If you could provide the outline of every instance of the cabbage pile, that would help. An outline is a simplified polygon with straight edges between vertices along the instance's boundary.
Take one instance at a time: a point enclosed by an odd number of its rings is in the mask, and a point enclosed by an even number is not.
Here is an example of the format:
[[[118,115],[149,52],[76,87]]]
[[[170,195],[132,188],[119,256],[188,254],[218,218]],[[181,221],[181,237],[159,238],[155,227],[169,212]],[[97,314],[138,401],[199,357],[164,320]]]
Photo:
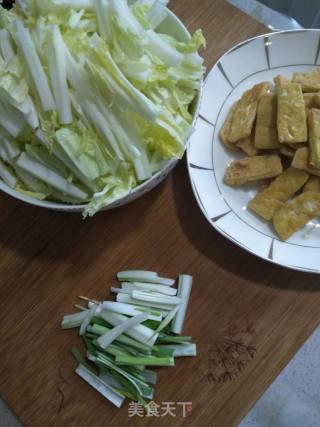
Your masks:
[[[178,159],[183,155],[185,141],[191,131],[192,119],[190,107],[198,92],[204,73],[203,60],[196,51],[206,43],[200,30],[185,43],[161,32],[161,24],[169,12],[163,2],[152,0],[138,0],[134,2],[123,0],[17,0],[14,8],[9,11],[0,7],[0,177],[11,187],[31,197],[73,204],[86,204],[84,215],[92,215],[105,206],[126,195],[135,187],[163,168],[170,159]]]

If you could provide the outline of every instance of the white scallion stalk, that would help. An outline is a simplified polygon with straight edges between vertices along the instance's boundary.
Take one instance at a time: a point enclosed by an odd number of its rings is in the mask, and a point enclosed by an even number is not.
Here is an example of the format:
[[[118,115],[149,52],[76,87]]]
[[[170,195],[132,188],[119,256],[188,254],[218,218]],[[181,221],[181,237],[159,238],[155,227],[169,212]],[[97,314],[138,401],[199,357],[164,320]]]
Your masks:
[[[160,345],[156,346],[159,348],[175,350],[174,351],[173,357],[196,356],[197,355],[196,344],[192,343],[191,344],[187,343],[189,344],[176,344]]]
[[[108,386],[115,387],[121,389],[123,389],[123,387],[121,383],[112,375],[107,372],[100,372],[99,376],[100,380],[107,384]]]
[[[103,381],[89,370],[82,365],[79,365],[75,372],[85,381],[108,400],[118,407],[118,408],[122,406],[124,400],[123,396],[116,392],[114,389],[107,385],[105,381]]]
[[[175,316],[177,312],[179,309],[179,305],[178,305],[173,309],[171,310],[165,318],[160,324],[158,328],[157,328],[155,332],[157,333],[162,331],[165,327],[169,325],[169,324]]]
[[[97,358],[89,353],[87,356],[89,360],[90,360],[96,363],[97,361],[101,361],[113,371],[116,371],[127,379],[137,391],[138,393],[142,395],[142,391],[138,383],[137,379],[119,367],[114,364],[104,357],[104,355],[99,354]]]
[[[126,331],[126,333],[129,337],[133,338],[137,341],[147,345],[151,347],[153,346],[159,334],[154,335],[154,331],[146,326],[140,324],[133,327]],[[129,319],[125,316],[117,313],[113,313],[104,310],[98,315],[103,319],[114,326],[118,326]]]
[[[113,293],[118,294],[123,293],[121,294],[126,294],[130,295],[131,294],[131,290],[122,289],[122,288],[111,287],[110,290]]]
[[[166,295],[175,296],[177,293],[177,289],[162,285],[149,283],[135,282],[123,282],[121,283],[122,289],[127,290],[130,292],[133,290],[140,290],[156,292],[162,294]]]
[[[153,384],[156,384],[157,380],[157,373],[153,371],[145,369],[141,374],[144,378],[146,382]]]
[[[116,313],[123,314],[129,316],[135,316],[139,314],[141,314],[141,309],[137,308],[134,306],[130,304],[126,304],[117,302],[107,301],[102,302],[103,309],[111,311]],[[148,319],[157,321],[161,321],[162,317],[161,313],[158,313],[158,315],[153,314],[147,311],[144,311],[147,313]]]
[[[176,305],[181,303],[181,298],[179,297],[173,296],[169,296],[154,292],[150,293],[138,290],[133,290],[131,294],[132,298],[139,300],[148,302],[153,303],[158,303],[166,305]]]
[[[67,81],[65,46],[58,26],[56,25],[52,27],[49,40],[48,59],[49,69],[55,100],[59,114],[60,123],[65,124],[69,124],[73,122],[71,107],[71,103]]]
[[[175,282],[175,280],[166,278],[162,278],[157,275],[157,273],[148,271],[142,271],[135,270],[131,271],[124,271],[117,273],[117,277],[120,282],[138,282],[149,283],[157,284],[165,286],[172,286]]]
[[[86,314],[86,316],[80,326],[79,335],[82,336],[84,335],[89,324],[92,318],[93,317],[101,312],[102,308],[101,305],[94,304],[90,309],[85,312]]]
[[[44,111],[49,111],[55,109],[55,104],[53,96],[48,83],[47,77],[41,63],[35,47],[29,30],[24,27],[23,23],[19,19],[16,22],[16,39],[23,53],[24,57],[29,69],[33,79],[36,88],[41,101],[42,106]]]
[[[127,331],[143,322],[148,319],[148,314],[146,313],[141,313],[131,318],[116,326],[110,331],[107,332],[103,335],[99,337],[97,341],[101,348],[105,349],[116,339],[122,334],[127,332]]]
[[[177,334],[181,334],[183,330],[183,325],[185,317],[188,304],[191,291],[193,278],[189,275],[180,275],[178,285],[178,295],[182,300],[180,307],[172,323],[171,331]]]
[[[162,311],[169,311],[175,307],[172,305],[163,304],[139,300],[132,298],[130,295],[122,293],[118,293],[116,299],[119,302],[126,303],[143,306],[152,308],[159,309]]]
[[[88,309],[87,311],[78,312],[74,314],[69,315],[65,315],[62,320],[61,325],[62,329],[69,329],[77,327],[80,327],[82,323],[87,316]]]
[[[89,195],[73,184],[69,182],[64,178],[32,158],[26,153],[22,153],[18,159],[17,164],[20,168],[29,173],[35,177],[45,182],[60,191],[80,201],[86,201]]]

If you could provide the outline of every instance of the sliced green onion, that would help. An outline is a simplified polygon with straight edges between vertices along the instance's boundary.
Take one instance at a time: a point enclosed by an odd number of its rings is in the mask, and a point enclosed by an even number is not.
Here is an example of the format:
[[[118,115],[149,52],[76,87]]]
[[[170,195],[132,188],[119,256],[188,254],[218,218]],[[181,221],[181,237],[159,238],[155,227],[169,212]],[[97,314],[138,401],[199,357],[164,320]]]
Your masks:
[[[117,273],[117,277],[120,282],[141,282],[158,284],[166,286],[172,286],[175,282],[175,280],[166,278],[162,278],[158,276],[156,272],[144,271],[135,270],[131,271],[124,271]]]
[[[116,302],[108,301],[104,301],[102,304],[103,308],[110,311],[130,316],[135,316],[141,313],[141,309],[137,309],[134,305],[127,304]],[[162,316],[160,312],[156,315],[151,312],[147,312],[147,310],[144,311],[148,314],[148,319],[159,321],[161,321],[162,320]]]
[[[94,304],[90,309],[83,313],[86,313],[86,316],[80,326],[79,335],[82,336],[83,336],[85,332],[87,327],[91,321],[92,318],[101,311],[101,306],[96,304]]]
[[[157,345],[152,347],[152,355],[158,357],[174,357],[174,349],[164,348],[166,346],[161,346]]]
[[[158,336],[157,342],[161,342],[178,343],[183,343],[190,342],[191,340],[191,336],[183,336],[169,335],[161,333],[159,333],[159,338]]]
[[[118,355],[120,356],[116,356],[116,362],[117,364],[126,365],[135,365],[156,366],[174,366],[174,358],[172,357],[138,357],[128,356]]]
[[[160,349],[169,350],[173,350],[173,357],[192,356],[196,356],[197,354],[196,348],[196,344],[191,343],[189,344],[176,344],[160,345],[156,346]]]
[[[146,353],[150,353],[150,347],[137,341],[134,339],[126,335],[120,335],[117,339],[116,341],[120,343],[131,347],[141,352]],[[109,331],[113,329],[109,328],[96,324],[95,324],[87,326],[87,331],[91,332],[97,335],[102,335],[108,331]]]
[[[108,385],[97,376],[95,375],[85,367],[83,365],[79,365],[75,371],[79,376],[107,399],[111,402],[117,407],[121,407],[124,401],[124,399],[119,392],[116,392],[115,389]]]
[[[136,326],[140,324],[144,321],[148,319],[148,314],[146,313],[141,313],[121,323],[116,326],[110,331],[107,332],[103,335],[99,337],[97,341],[100,346],[105,349],[117,338],[122,334],[126,332]]]
[[[78,364],[81,365],[85,366],[88,370],[92,371],[92,369],[88,363],[87,363],[85,358],[83,357],[81,353],[76,347],[72,347],[71,352]]]
[[[122,289],[127,290],[131,292],[133,289],[138,290],[150,291],[155,292],[162,294],[174,296],[177,294],[177,289],[167,286],[152,283],[132,282],[122,282],[121,285]]]
[[[170,311],[164,320],[163,320],[155,331],[155,333],[161,332],[161,331],[167,327],[175,316],[177,312],[179,309],[179,305],[177,305],[174,309]]]
[[[106,398],[119,405],[126,397],[141,404],[147,412],[148,407],[145,399],[153,399],[154,391],[150,384],[155,384],[157,380],[156,373],[145,368],[149,366],[174,366],[174,357],[191,356],[196,356],[196,345],[191,342],[191,337],[171,334],[172,324],[183,306],[180,323],[183,323],[190,292],[192,280],[191,276],[181,275],[179,281],[178,297],[176,290],[165,285],[148,282],[121,282],[122,288],[114,288],[117,295],[117,302],[107,301],[100,302],[83,297],[88,303],[88,308],[77,306],[81,311],[77,313],[65,316],[62,321],[62,328],[79,327],[87,350],[86,359],[75,347],[72,351],[79,365],[76,372],[97,390],[101,392]],[[130,277],[146,274],[150,278],[155,280],[159,279],[156,273],[150,272],[131,271],[122,273]],[[97,369],[99,376],[95,375]]]
[[[98,353],[98,357],[95,357],[89,356],[89,360],[96,361],[97,361],[101,363],[112,370],[113,371],[117,372],[128,380],[134,388],[138,394],[142,395],[142,391],[140,387],[134,379],[132,379],[132,376],[119,367],[117,366],[108,359],[104,354],[100,353]]]
[[[125,303],[134,304],[142,306],[149,307],[157,309],[169,311],[175,307],[172,305],[163,304],[141,300],[138,300],[133,298],[129,295],[128,294],[120,293],[119,295],[118,293],[116,298],[117,302],[121,302]]]
[[[157,382],[157,373],[153,371],[145,369],[141,374],[144,378],[145,381],[155,385]]]
[[[143,325],[136,325],[126,331],[126,334],[132,338],[138,341],[151,347],[152,347],[158,336],[153,334],[154,330],[150,329]],[[116,313],[114,313],[103,310],[100,314],[101,319],[102,318],[114,326],[118,326],[124,322],[128,319],[126,316]]]
[[[87,316],[87,312],[88,310],[80,312],[78,312],[74,314],[66,315],[63,318],[61,324],[62,329],[68,329],[78,327],[80,327],[81,324]]]
[[[172,327],[171,331],[177,334],[181,334],[183,329],[183,325],[190,296],[192,285],[193,278],[189,275],[180,275],[178,285],[178,295],[182,300],[180,307],[172,323]]]
[[[132,298],[140,301],[144,301],[152,303],[159,303],[165,305],[176,305],[181,303],[181,298],[174,296],[169,296],[161,294],[155,293],[150,293],[142,291],[137,290],[133,290],[131,294]]]

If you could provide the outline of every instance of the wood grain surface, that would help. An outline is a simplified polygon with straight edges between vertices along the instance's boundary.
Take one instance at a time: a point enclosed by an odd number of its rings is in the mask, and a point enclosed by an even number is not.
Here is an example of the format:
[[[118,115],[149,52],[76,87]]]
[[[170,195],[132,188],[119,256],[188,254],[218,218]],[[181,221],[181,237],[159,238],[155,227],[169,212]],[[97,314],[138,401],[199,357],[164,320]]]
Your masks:
[[[216,233],[204,219],[193,197],[183,160],[166,181],[145,197],[127,206],[97,215],[84,222],[79,215],[51,212],[26,205],[0,194],[0,299],[1,337],[0,394],[26,426],[71,426],[181,425],[231,427],[237,424],[319,323],[320,289],[318,276],[291,271],[265,262],[245,252]],[[192,402],[192,410],[186,420],[178,410],[176,417],[148,418],[128,417],[127,405],[120,410],[114,408],[73,373],[75,365],[68,349],[79,341],[75,331],[61,331],[59,325],[62,315],[71,311],[80,293],[99,300],[107,296],[117,271],[128,268],[152,269],[170,278],[182,272],[194,275],[194,285],[185,330],[198,344],[198,358],[178,359],[175,368],[160,369],[155,402]],[[202,27],[208,42],[205,58],[209,68],[225,50],[241,40],[265,32],[264,27],[221,0],[172,0],[172,8],[191,30]]]

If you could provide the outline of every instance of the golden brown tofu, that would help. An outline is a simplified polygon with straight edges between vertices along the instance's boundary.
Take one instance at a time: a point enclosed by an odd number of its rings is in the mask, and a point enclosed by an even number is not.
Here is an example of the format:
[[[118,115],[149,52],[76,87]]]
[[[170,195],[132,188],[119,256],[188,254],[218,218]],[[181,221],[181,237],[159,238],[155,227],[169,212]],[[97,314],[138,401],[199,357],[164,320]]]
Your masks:
[[[296,143],[290,144],[292,143],[287,144],[283,144],[291,148],[295,151],[299,149],[299,148],[308,147],[308,142],[304,142],[306,143]]]
[[[219,136],[222,143],[228,148],[234,150],[238,151],[238,147],[233,143],[229,142],[228,137],[229,132],[230,132],[232,117],[238,102],[238,100],[231,108],[223,125],[221,129],[220,128]]]
[[[315,191],[320,193],[320,177],[315,176],[311,176],[303,188],[303,190],[304,192],[309,191]]]
[[[305,105],[305,106],[307,109],[312,108],[320,108],[320,95],[317,91],[316,93],[305,93],[303,94]]]
[[[271,178],[280,175],[283,171],[281,161],[279,156],[275,155],[267,155],[265,156],[259,156],[249,157],[238,160],[233,161],[227,169],[225,175],[224,180],[226,184],[231,185],[239,185],[267,178]]]
[[[257,114],[257,118],[255,130],[255,146],[260,149],[269,149],[278,148],[280,145],[278,140],[277,125],[277,97],[275,93],[268,93],[262,96],[258,104]]]
[[[230,131],[228,135],[228,140],[233,143],[245,138],[251,135],[256,117],[258,102],[261,97],[270,89],[270,85],[267,81],[256,85],[251,89],[245,92],[242,96],[237,105],[233,114],[231,123],[231,127]]]
[[[255,146],[254,141],[254,139],[252,135],[251,135],[248,137],[243,139],[236,143],[237,148],[238,147],[250,157],[255,156],[258,154],[258,150]]]
[[[295,154],[295,150],[291,147],[286,144],[281,144],[280,151],[281,155],[282,155],[288,158],[293,158]]]
[[[277,124],[279,141],[283,143],[298,143],[307,141],[308,134],[307,129],[306,115],[304,99],[300,85],[295,83],[289,83],[278,87],[277,86],[278,107],[278,113]]]
[[[310,109],[308,112],[309,139],[310,149],[311,151],[310,156],[310,164],[316,168],[320,170],[320,110],[316,109]]]
[[[308,147],[304,147],[298,149],[295,154],[292,163],[292,167],[296,168],[297,169],[303,170],[313,175],[320,176],[320,170],[310,165],[309,159],[310,155],[309,149]]]
[[[290,80],[287,78],[281,75],[279,75],[277,76],[273,79],[276,86],[281,86],[285,84],[290,83]]]
[[[274,180],[269,186],[269,187],[257,193],[255,197],[249,202],[249,208],[257,214],[267,220],[271,220],[275,212],[278,209],[305,184],[309,177],[308,173],[294,168],[289,168],[276,178]]]
[[[273,224],[277,233],[282,240],[286,240],[293,234],[305,225],[312,219],[319,215],[320,215],[320,193],[309,191],[303,193],[286,203],[276,211],[273,217]]]
[[[301,84],[301,85],[303,92],[315,92],[320,90],[320,69],[317,69],[317,70],[306,73],[302,73],[296,72],[293,74],[293,78],[292,80],[293,82]]]

